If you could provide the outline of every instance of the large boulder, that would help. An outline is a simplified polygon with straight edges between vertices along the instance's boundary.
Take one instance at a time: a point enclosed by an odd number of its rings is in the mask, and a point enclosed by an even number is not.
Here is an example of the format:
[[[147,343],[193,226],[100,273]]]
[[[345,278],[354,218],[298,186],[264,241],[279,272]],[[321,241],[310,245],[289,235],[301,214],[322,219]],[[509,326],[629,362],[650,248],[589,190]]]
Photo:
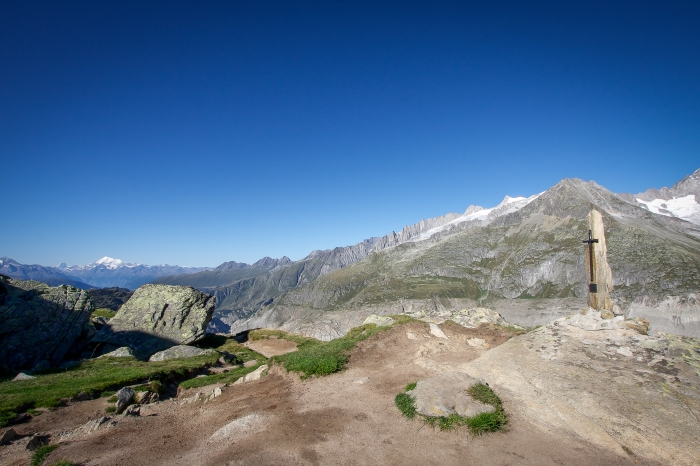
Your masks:
[[[214,349],[201,349],[193,346],[183,345],[177,345],[162,351],[160,351],[152,355],[149,359],[150,362],[155,362],[173,359],[186,358],[214,353]]]
[[[120,347],[127,346],[133,349],[139,357],[146,358],[157,352],[175,345],[186,345],[204,337],[207,326],[211,319],[216,303],[216,298],[191,287],[148,284],[137,289],[132,296],[97,334],[92,342],[105,343]]]
[[[87,338],[92,329],[89,319],[94,307],[86,291],[66,285],[52,287],[41,282],[19,280],[0,275],[0,365],[13,370],[30,369],[41,363],[46,367],[59,365],[75,340],[81,337]]]

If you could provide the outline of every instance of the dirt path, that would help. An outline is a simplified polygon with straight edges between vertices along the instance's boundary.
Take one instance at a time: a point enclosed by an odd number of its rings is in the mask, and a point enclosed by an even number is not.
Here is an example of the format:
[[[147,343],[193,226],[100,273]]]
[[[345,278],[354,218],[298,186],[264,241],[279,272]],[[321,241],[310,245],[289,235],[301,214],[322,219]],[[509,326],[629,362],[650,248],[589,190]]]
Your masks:
[[[75,435],[53,453],[45,464],[63,458],[85,465],[194,465],[341,464],[548,465],[655,464],[620,456],[592,446],[579,437],[566,437],[542,430],[515,414],[510,417],[508,431],[472,438],[466,428],[443,432],[406,419],[394,406],[394,398],[408,383],[436,374],[436,369],[446,362],[468,362],[507,340],[505,331],[467,329],[457,326],[441,326],[448,339],[437,338],[429,333],[427,325],[410,324],[396,327],[363,342],[353,351],[348,370],[324,378],[301,381],[295,376],[274,367],[268,376],[258,381],[224,388],[221,396],[210,401],[183,402],[183,397],[141,407],[141,417],[115,416],[116,426],[107,422],[90,434]],[[51,433],[53,439],[100,416],[106,403],[103,399],[72,404],[67,408],[44,414],[15,429],[22,434],[32,432]],[[27,465],[28,455],[19,442],[7,447],[0,447],[0,464]],[[509,406],[511,400],[503,398],[505,411],[516,413]]]

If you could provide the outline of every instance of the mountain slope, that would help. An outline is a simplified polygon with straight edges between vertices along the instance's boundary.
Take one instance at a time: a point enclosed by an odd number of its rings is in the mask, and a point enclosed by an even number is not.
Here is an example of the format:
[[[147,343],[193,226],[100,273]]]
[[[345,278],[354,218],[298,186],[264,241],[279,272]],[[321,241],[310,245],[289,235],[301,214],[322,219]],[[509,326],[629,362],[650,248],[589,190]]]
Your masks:
[[[266,275],[225,287],[224,305],[217,310],[214,328],[223,330],[265,325],[305,331],[302,323],[328,321],[331,313],[340,317],[318,336],[343,334],[346,326],[358,323],[339,314],[367,315],[371,310],[415,308],[431,301],[442,307],[490,302],[498,299],[530,304],[543,299],[574,299],[573,303],[583,303],[587,284],[583,261],[585,249],[582,243],[588,228],[586,217],[592,208],[603,212],[615,289],[613,297],[617,304],[630,311],[641,305],[656,305],[671,296],[691,301],[700,288],[700,230],[697,225],[677,218],[654,213],[626,195],[617,195],[592,182],[567,178],[540,195],[512,202],[508,197],[495,209],[470,208],[463,216],[449,216],[442,221],[425,221],[372,242],[364,257],[325,273],[308,258]],[[693,322],[700,319],[700,310],[693,307],[686,317],[667,317],[692,332]],[[222,293],[223,288],[212,288],[211,292]],[[309,280],[299,280],[304,273]]]
[[[67,285],[82,289],[87,289],[94,288],[89,284],[85,283],[73,277],[67,276],[61,269],[50,267],[45,267],[37,264],[29,265],[21,264],[14,260],[7,257],[0,257],[0,274],[22,280],[34,280],[42,282],[52,286]]]

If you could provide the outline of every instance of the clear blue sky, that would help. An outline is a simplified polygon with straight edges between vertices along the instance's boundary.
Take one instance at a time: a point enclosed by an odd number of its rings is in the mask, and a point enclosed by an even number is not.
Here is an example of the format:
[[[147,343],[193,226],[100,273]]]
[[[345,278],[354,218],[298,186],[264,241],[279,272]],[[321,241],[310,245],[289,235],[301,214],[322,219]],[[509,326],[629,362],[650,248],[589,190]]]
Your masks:
[[[700,166],[700,1],[456,2],[171,2],[116,1],[8,1],[0,3],[0,163],[2,198],[0,253],[24,263],[83,264],[107,255],[131,262],[213,266],[228,260],[251,262],[263,256],[301,258],[313,250],[353,244],[367,237],[384,235],[421,219],[466,209],[471,204],[494,206],[506,195],[532,195],[567,177],[589,178],[618,193],[671,185]]]

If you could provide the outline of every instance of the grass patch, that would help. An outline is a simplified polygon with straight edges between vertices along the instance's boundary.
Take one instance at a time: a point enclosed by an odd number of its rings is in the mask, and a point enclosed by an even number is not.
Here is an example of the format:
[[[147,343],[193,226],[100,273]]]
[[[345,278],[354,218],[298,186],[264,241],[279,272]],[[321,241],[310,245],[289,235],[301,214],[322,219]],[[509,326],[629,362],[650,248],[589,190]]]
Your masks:
[[[204,339],[199,341],[196,345],[202,348],[209,348],[214,349],[220,352],[234,355],[235,359],[229,362],[233,364],[242,364],[248,361],[253,360],[260,362],[264,361],[266,358],[258,353],[237,342],[235,339],[229,337],[218,335],[207,335]]]
[[[418,415],[424,423],[442,430],[447,430],[466,425],[474,437],[487,432],[493,432],[504,429],[507,419],[500,399],[487,384],[478,383],[468,388],[467,393],[477,401],[493,406],[496,411],[489,413],[483,413],[467,418],[454,414],[439,417],[425,416],[416,412],[415,399],[407,393],[416,387],[417,383],[409,383],[403,392],[395,396],[395,403],[398,409],[409,419],[413,419]]]
[[[116,406],[109,406],[105,408],[105,412],[108,413],[112,413],[116,412]]]
[[[94,310],[90,317],[103,317],[109,319],[110,319],[116,315],[116,311],[106,308],[99,308],[95,310]]]
[[[30,466],[41,466],[50,453],[56,449],[59,445],[48,445],[46,446],[42,446],[36,449],[32,456],[31,463],[30,461]]]
[[[367,324],[351,329],[345,336],[326,342],[301,337],[305,340],[302,345],[298,343],[298,351],[270,358],[281,364],[289,371],[300,373],[302,380],[311,376],[324,376],[344,369],[348,361],[351,349],[359,342],[390,328],[391,327],[379,327],[374,324]]]
[[[208,385],[218,383],[233,383],[241,377],[257,369],[262,363],[258,363],[257,365],[249,367],[241,367],[228,372],[204,376],[191,379],[181,382],[179,386],[184,389],[197,388]]]
[[[416,414],[416,410],[414,400],[411,396],[406,393],[398,393],[395,398],[395,403],[397,407],[404,415],[410,419],[414,418]]]
[[[51,464],[50,466],[76,466],[75,463],[72,462],[64,459],[65,460],[59,460]]]
[[[219,356],[215,353],[190,358],[176,359],[159,362],[149,362],[139,361],[133,358],[102,358],[84,361],[79,365],[65,371],[42,375],[30,380],[0,382],[0,427],[8,424],[14,417],[14,413],[37,407],[58,407],[61,403],[61,399],[75,397],[81,392],[93,394],[153,379],[162,379],[172,376],[179,376],[183,377],[192,371],[214,364]],[[111,363],[119,361],[118,366]]]
[[[27,412],[29,414],[33,417],[39,416],[42,412],[42,411],[35,409],[28,409]]]

